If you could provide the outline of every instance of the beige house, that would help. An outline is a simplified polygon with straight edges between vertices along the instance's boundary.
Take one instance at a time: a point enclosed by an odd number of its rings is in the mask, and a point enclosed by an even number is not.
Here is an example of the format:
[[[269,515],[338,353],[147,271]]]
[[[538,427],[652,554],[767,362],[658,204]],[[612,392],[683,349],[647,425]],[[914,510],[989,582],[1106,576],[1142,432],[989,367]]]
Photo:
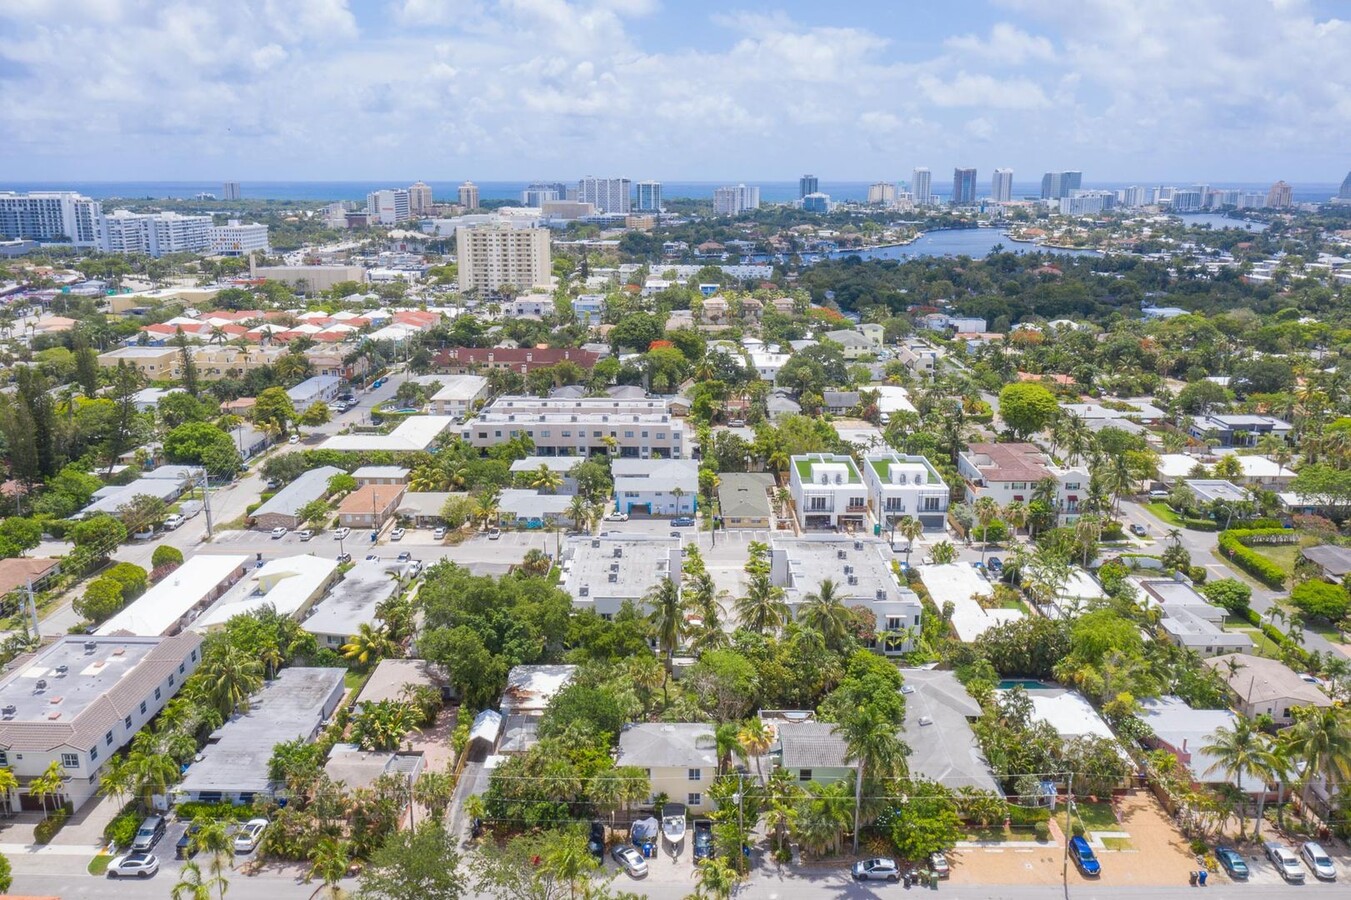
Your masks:
[[[148,347],[135,346],[120,348],[100,354],[97,359],[101,368],[116,368],[121,362],[136,368],[150,381],[160,381],[178,378],[180,373],[180,351],[173,347]]]
[[[1276,725],[1288,725],[1294,722],[1293,710],[1299,707],[1330,707],[1334,702],[1316,685],[1309,682],[1277,660],[1245,654],[1229,654],[1205,659],[1203,663],[1216,671],[1227,683],[1235,699],[1235,708],[1250,719],[1263,714],[1270,716]]]
[[[206,345],[193,350],[193,355],[200,377],[206,380],[212,380],[224,377],[230,377],[270,365],[286,352],[284,348],[276,347],[240,347],[228,345]]]
[[[652,795],[665,794],[672,801],[685,804],[691,814],[707,814],[716,808],[708,791],[717,773],[717,751],[713,725],[700,723],[641,723],[626,726],[619,738],[616,766],[633,766],[643,769],[648,773]]]
[[[338,509],[338,519],[342,526],[354,528],[377,528],[394,515],[406,489],[405,484],[376,484],[370,483],[361,487],[344,498]]]

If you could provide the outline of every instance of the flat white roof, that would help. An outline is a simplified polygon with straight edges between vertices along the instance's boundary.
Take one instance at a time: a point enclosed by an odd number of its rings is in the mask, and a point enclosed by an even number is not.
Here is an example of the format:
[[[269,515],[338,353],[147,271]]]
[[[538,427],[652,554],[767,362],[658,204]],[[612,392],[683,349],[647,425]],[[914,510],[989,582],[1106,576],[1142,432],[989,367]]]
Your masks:
[[[439,435],[454,423],[455,419],[451,416],[428,415],[424,416],[410,416],[390,433],[386,435],[360,434],[336,435],[327,439],[321,447],[326,450],[353,451],[398,451],[413,452],[427,450]]]
[[[1047,690],[1036,689],[1026,691],[1033,705],[1033,716],[1051,725],[1062,738],[1070,738],[1091,735],[1115,741],[1116,737],[1106,723],[1087,700],[1076,691],[1061,689]]]
[[[952,601],[954,608],[952,624],[962,642],[972,642],[989,629],[997,625],[1025,618],[1021,610],[983,609],[973,595],[990,596],[994,587],[968,563],[957,562],[943,565],[920,565],[918,571],[936,606],[941,609],[946,601]]]
[[[192,624],[192,629],[199,632],[222,626],[235,616],[254,612],[266,605],[272,605],[281,616],[293,616],[300,611],[338,567],[337,560],[308,555],[298,555],[269,561],[233,587]]]
[[[475,398],[486,389],[488,382],[487,377],[476,375],[448,375],[435,377],[444,385],[430,398],[435,401],[467,401]]]
[[[108,620],[96,632],[97,636],[124,633],[141,636],[161,636],[195,606],[200,603],[238,568],[247,564],[249,557],[244,555],[197,555],[187,559],[183,564],[152,587],[142,596]]]

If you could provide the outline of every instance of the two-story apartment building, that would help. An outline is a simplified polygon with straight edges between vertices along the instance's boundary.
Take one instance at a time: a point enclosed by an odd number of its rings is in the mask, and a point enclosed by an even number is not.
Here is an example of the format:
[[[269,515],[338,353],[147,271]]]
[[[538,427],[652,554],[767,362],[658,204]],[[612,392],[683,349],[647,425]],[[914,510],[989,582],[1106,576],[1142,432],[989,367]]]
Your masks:
[[[1002,507],[1016,500],[1030,504],[1038,491],[1039,482],[1055,482],[1054,503],[1061,525],[1075,521],[1080,513],[1080,504],[1087,494],[1090,476],[1086,466],[1057,466],[1036,445],[1029,443],[972,444],[958,456],[958,471],[964,480],[967,503],[973,503],[981,497],[990,496]]]
[[[186,632],[166,639],[155,636],[68,636],[16,661],[0,682],[0,767],[8,767],[19,781],[18,802],[23,809],[43,809],[43,799],[32,795],[30,784],[55,761],[62,769],[64,781],[59,801],[68,799],[77,809],[97,792],[102,768],[170,700],[200,663],[202,638],[197,634]]]
[[[692,515],[697,506],[698,480],[698,463],[693,460],[680,459],[664,460],[620,458],[612,461],[616,507],[620,511],[630,514],[641,513],[656,516],[677,516]]]
[[[647,772],[653,797],[664,793],[671,801],[685,804],[689,813],[697,815],[711,813],[717,807],[708,791],[717,775],[718,755],[713,725],[704,723],[639,723],[625,726],[619,735],[616,766],[635,766]]]
[[[865,527],[868,511],[867,488],[852,457],[842,454],[814,453],[792,457],[790,465],[790,491],[800,526],[804,529],[836,528],[840,527],[858,529]]]
[[[440,377],[443,386],[429,399],[430,413],[453,416],[462,421],[474,408],[477,403],[487,397],[490,392],[488,378],[478,375],[454,375]]]
[[[528,396],[511,395],[498,398],[461,429],[462,440],[481,451],[518,436],[527,436],[535,443],[535,454],[545,456],[589,456],[609,453],[625,458],[684,458],[688,452],[687,424],[671,414],[667,401],[661,398],[592,398],[546,399]]]
[[[680,540],[672,537],[628,533],[570,539],[562,551],[561,585],[572,598],[574,609],[595,611],[602,619],[609,620],[629,601],[645,612],[643,600],[665,577],[679,583],[682,573],[682,556]]]
[[[932,464],[924,456],[900,454],[894,451],[867,454],[862,468],[869,502],[873,515],[884,528],[903,517],[909,516],[918,520],[926,530],[943,530],[950,496],[949,488]]]
[[[1288,439],[1293,429],[1292,424],[1273,416],[1254,414],[1212,414],[1194,417],[1188,433],[1197,440],[1217,439],[1221,447],[1252,447],[1263,435],[1272,434],[1283,439]]]

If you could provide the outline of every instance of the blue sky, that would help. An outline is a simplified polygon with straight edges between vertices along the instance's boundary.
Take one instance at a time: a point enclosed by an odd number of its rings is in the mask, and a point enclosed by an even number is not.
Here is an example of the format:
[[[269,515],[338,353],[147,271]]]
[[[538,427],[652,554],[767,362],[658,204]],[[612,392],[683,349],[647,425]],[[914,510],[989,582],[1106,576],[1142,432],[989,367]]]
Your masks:
[[[13,180],[348,179],[504,180],[601,174],[672,180],[786,180],[808,170],[828,180],[903,180],[920,164],[945,181],[954,166],[1013,167],[1018,182],[1034,181],[1044,169],[1081,168],[1087,181],[1339,182],[1351,165],[1351,20],[1351,4],[1297,0],[974,0],[744,3],[695,0],[5,0],[0,6],[0,171]]]

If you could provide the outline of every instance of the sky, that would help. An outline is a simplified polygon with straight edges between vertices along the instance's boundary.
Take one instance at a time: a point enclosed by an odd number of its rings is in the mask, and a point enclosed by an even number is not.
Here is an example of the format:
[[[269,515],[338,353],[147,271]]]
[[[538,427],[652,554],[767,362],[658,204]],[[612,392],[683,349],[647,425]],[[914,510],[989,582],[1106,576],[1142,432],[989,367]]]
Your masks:
[[[954,166],[976,166],[984,183],[994,167],[1011,167],[1020,183],[1051,169],[1083,169],[1086,182],[1340,182],[1351,166],[1351,3],[1324,0],[870,0],[761,3],[736,0],[3,0],[0,4],[0,170],[8,180],[460,180],[574,179],[588,174],[668,180],[788,180],[810,171],[827,180],[902,180],[922,164],[946,182]]]

